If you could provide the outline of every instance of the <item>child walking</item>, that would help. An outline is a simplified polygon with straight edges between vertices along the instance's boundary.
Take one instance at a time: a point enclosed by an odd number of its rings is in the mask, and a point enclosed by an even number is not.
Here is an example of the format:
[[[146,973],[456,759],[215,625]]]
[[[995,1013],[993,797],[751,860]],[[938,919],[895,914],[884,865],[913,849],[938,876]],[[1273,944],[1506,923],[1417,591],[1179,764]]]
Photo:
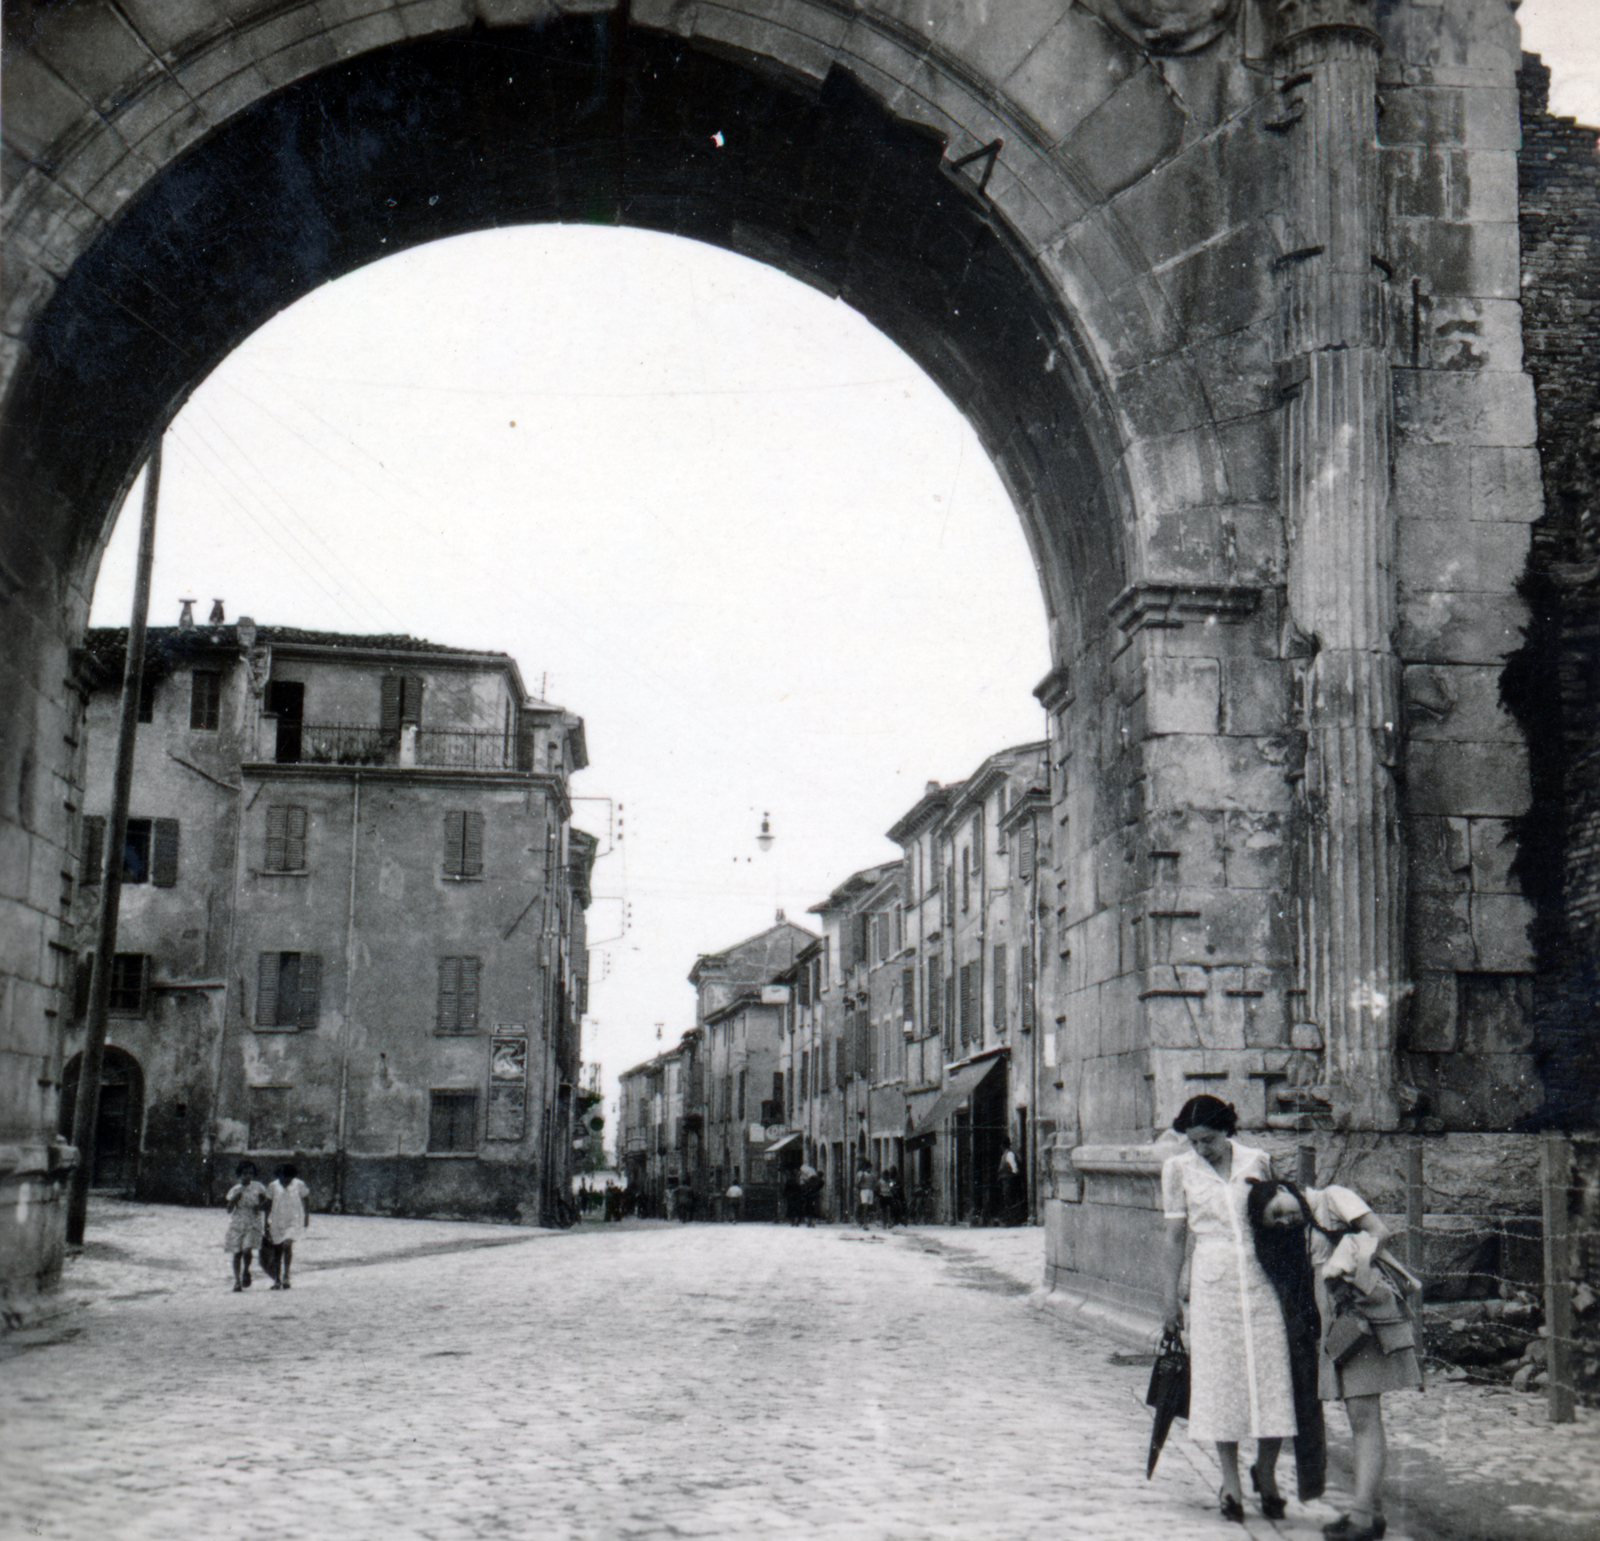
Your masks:
[[[250,1265],[253,1250],[261,1245],[263,1240],[265,1212],[270,1202],[267,1189],[257,1180],[257,1167],[247,1159],[236,1166],[236,1182],[225,1197],[230,1218],[223,1249],[232,1256],[233,1289],[236,1293],[250,1287],[252,1281]]]
[[[266,1191],[270,1199],[270,1211],[267,1222],[269,1239],[277,1252],[278,1260],[272,1289],[289,1289],[294,1243],[309,1226],[309,1187],[297,1176],[297,1168],[292,1164],[284,1164],[277,1169],[275,1180]]]

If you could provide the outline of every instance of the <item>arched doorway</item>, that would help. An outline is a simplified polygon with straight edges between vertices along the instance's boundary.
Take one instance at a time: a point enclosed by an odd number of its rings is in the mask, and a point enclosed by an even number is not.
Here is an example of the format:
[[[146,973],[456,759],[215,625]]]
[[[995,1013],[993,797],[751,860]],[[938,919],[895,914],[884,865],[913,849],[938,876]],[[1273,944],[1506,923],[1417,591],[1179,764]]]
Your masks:
[[[144,1122],[144,1076],[138,1061],[125,1050],[109,1045],[105,1046],[95,1140],[92,1186],[130,1194],[136,1186]],[[59,1133],[69,1139],[72,1131],[82,1058],[81,1053],[68,1062],[64,1072],[60,1106]]]

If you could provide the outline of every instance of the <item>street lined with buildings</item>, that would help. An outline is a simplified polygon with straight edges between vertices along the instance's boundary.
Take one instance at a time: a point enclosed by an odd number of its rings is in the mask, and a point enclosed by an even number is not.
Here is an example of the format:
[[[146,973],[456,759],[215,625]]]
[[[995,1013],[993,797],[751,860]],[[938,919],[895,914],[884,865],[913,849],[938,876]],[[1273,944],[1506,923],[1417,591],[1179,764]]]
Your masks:
[[[314,1215],[290,1294],[230,1293],[219,1212],[96,1200],[89,1245],[68,1263],[66,1293],[82,1305],[7,1342],[0,1464],[0,1534],[49,1538],[215,1536],[636,1538],[1091,1538],[1239,1535],[1216,1516],[1214,1463],[1175,1427],[1153,1481],[1145,1480],[1148,1361],[1030,1304],[1040,1265],[1039,1231],[935,1228],[867,1237],[851,1227],[687,1226],[638,1221],[557,1233],[490,1225]],[[1597,1416],[1551,1429],[1537,1400],[1441,1380],[1422,1395],[1390,1398],[1392,1541],[1577,1541],[1600,1506]],[[1248,1504],[1247,1534],[1310,1541],[1337,1511],[1348,1437],[1335,1414],[1330,1495],[1273,1526]]]

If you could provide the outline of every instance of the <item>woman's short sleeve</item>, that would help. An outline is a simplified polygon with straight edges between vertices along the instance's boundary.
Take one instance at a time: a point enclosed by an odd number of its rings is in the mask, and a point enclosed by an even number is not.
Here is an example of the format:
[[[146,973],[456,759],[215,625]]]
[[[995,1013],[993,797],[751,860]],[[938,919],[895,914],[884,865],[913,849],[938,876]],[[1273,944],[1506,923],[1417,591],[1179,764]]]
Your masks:
[[[1322,1199],[1334,1221],[1346,1226],[1355,1225],[1362,1217],[1371,1212],[1370,1205],[1351,1189],[1338,1186],[1330,1186],[1319,1190]]]
[[[1161,1187],[1163,1214],[1166,1219],[1187,1219],[1187,1202],[1180,1155],[1166,1158],[1162,1166]]]

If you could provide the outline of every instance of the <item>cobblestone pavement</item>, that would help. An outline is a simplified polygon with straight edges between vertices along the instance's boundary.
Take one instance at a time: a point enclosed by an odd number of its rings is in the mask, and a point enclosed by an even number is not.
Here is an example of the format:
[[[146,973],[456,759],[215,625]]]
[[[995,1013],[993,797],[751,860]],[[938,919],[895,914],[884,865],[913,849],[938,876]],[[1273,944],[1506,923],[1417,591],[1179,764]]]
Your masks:
[[[1177,1426],[1153,1482],[1145,1480],[1147,1364],[1086,1330],[1027,1307],[1041,1257],[1038,1230],[892,1232],[631,1222],[564,1233],[319,1215],[298,1253],[292,1292],[229,1291],[220,1212],[99,1203],[65,1289],[80,1305],[5,1342],[0,1372],[0,1536],[80,1541],[263,1536],[338,1541],[520,1537],[638,1541],[677,1537],[903,1539],[1240,1537],[1215,1515],[1215,1467]],[[1391,1541],[1594,1537],[1600,1507],[1600,1419],[1549,1429],[1536,1399],[1450,1383],[1392,1402]],[[1338,1491],[1275,1526],[1251,1513],[1248,1535],[1317,1541]],[[1335,1413],[1334,1448],[1348,1444]]]

